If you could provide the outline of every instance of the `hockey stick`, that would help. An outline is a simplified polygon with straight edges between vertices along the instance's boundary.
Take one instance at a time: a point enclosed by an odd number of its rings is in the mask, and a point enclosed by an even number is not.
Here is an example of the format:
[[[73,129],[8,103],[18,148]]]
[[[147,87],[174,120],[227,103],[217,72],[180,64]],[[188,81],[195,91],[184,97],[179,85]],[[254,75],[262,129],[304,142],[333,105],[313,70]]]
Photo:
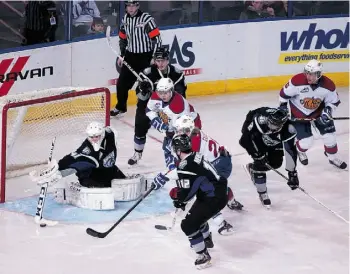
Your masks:
[[[137,80],[142,82],[143,80],[140,76],[140,75],[136,73],[133,69],[124,59],[117,51],[113,48],[111,40],[111,27],[109,26],[107,26],[106,32],[106,36],[108,45],[113,52],[117,55],[117,57],[122,59],[123,61],[123,63],[137,79]]]
[[[93,237],[102,238],[104,238],[111,232],[128,216],[144,199],[154,190],[155,186],[154,183],[149,190],[143,195],[141,197],[123,216],[108,230],[105,232],[99,232],[90,228],[88,228],[86,229],[86,233]]]
[[[45,227],[46,225],[51,226],[53,226],[57,224],[59,222],[55,221],[49,220],[43,218],[43,211],[46,197],[48,186],[48,182],[45,182],[41,187],[39,195],[39,199],[37,204],[36,215],[34,219],[35,219],[35,223],[40,224],[40,226]],[[51,147],[49,155],[49,162],[52,160],[53,152],[55,144],[56,138],[55,136],[54,139],[52,141]]]
[[[314,121],[317,119],[311,118],[296,118],[292,119],[292,121]],[[333,118],[329,120],[349,120],[350,118],[350,117],[333,117]]]
[[[174,216],[172,220],[172,225],[169,227],[162,225],[155,225],[155,228],[159,230],[172,230],[174,228],[176,221],[177,217],[177,213],[179,209],[177,207],[174,213]]]
[[[320,205],[322,206],[329,211],[334,214],[334,215],[348,224],[349,224],[349,221],[344,218],[334,211],[329,208],[317,199],[311,195],[304,189],[302,187],[298,186],[299,191],[300,190],[306,195],[315,201]],[[278,174],[279,175],[286,180],[289,181],[289,178],[288,178],[283,174],[269,165],[268,163],[264,164],[271,170]]]

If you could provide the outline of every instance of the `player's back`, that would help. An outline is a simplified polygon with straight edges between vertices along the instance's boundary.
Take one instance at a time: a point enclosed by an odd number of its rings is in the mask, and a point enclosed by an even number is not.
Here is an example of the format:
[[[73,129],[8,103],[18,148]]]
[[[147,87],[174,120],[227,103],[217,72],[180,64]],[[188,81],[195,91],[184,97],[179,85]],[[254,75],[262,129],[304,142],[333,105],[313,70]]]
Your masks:
[[[220,148],[222,147],[219,143],[204,132],[201,130],[195,130],[191,137],[192,150],[200,153],[204,156],[207,161],[211,162],[215,161],[219,156],[220,158]]]

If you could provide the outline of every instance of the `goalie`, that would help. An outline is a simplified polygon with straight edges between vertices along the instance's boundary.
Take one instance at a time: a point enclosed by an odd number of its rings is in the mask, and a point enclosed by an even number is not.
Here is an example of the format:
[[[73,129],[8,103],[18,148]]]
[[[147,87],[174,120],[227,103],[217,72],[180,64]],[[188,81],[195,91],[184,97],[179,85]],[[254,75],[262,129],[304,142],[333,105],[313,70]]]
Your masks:
[[[77,150],[65,156],[60,161],[53,160],[49,163],[49,167],[43,171],[38,176],[34,173],[31,174],[34,180],[44,183],[54,184],[55,192],[55,199],[58,203],[71,204],[78,207],[99,210],[105,210],[114,209],[114,201],[130,201],[139,198],[145,189],[145,181],[144,177],[140,175],[126,176],[115,164],[117,155],[116,138],[116,134],[111,127],[104,127],[101,123],[93,122],[87,126],[86,132],[88,136]]]

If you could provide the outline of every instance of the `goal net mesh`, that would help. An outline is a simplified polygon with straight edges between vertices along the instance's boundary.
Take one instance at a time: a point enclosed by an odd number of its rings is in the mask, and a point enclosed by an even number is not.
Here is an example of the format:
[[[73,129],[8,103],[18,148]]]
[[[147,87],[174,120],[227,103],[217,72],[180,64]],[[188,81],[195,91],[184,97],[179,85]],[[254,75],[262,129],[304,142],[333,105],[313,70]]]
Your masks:
[[[55,149],[53,155],[58,160],[65,155],[75,150],[82,142],[86,138],[85,131],[88,124],[93,121],[97,121],[109,126],[109,116],[110,94],[109,90],[105,88],[76,88],[70,87],[66,88],[52,89],[7,96],[4,98],[0,98],[2,132],[1,137],[2,144],[1,149],[1,174],[0,202],[3,202],[5,185],[6,178],[10,178],[27,174],[33,168],[47,163],[52,140],[56,137]]]

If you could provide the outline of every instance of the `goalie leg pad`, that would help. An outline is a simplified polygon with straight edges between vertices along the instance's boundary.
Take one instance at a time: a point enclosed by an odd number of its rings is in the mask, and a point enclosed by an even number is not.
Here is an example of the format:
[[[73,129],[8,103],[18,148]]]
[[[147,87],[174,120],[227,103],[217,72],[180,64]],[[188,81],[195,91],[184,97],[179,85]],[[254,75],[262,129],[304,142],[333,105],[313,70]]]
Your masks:
[[[146,180],[144,176],[139,174],[137,174],[137,175],[123,179],[116,179],[112,180],[112,188],[115,202],[116,201],[132,201],[137,199],[145,192],[146,188]]]
[[[55,189],[55,200],[59,203],[70,204],[80,208],[95,210],[114,210],[114,197],[113,193],[112,188],[88,188],[81,186],[78,182],[74,182],[70,181],[63,187],[62,186]]]

